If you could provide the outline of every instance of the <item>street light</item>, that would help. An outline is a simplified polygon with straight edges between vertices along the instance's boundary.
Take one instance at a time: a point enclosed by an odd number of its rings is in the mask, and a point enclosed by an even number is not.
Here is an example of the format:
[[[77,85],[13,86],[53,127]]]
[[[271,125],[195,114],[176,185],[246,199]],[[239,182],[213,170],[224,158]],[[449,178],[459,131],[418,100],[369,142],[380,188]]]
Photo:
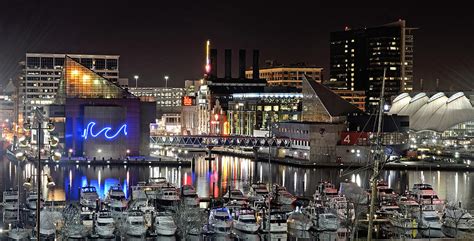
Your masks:
[[[164,76],[165,82],[165,89],[167,89],[167,85],[169,77],[170,76],[166,75]]]
[[[136,84],[135,88],[137,88],[137,82],[139,78],[139,76],[138,75],[134,75],[134,77]]]

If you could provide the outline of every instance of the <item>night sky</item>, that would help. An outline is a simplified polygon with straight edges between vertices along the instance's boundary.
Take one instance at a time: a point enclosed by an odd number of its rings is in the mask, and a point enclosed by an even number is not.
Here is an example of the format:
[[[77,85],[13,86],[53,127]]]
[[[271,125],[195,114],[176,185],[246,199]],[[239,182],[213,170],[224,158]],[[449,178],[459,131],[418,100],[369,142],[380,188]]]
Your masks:
[[[260,49],[261,60],[274,59],[281,63],[305,62],[325,68],[325,77],[329,78],[329,33],[349,26],[353,27],[374,26],[402,19],[406,19],[409,26],[421,28],[415,34],[415,87],[419,86],[419,79],[423,77],[425,89],[434,89],[435,78],[439,78],[441,88],[445,90],[474,90],[474,21],[471,8],[467,6],[439,6],[397,1],[380,1],[365,5],[345,4],[341,1],[331,4],[320,4],[315,1],[273,1],[266,4],[259,1],[201,1],[134,1],[130,3],[115,1],[89,0],[73,1],[29,1],[13,0],[0,2],[0,83],[5,83],[19,73],[18,62],[23,60],[26,52],[44,52],[98,54],[117,54],[121,56],[121,76],[131,78],[135,73],[140,75],[139,86],[164,86],[163,75],[170,75],[169,86],[182,86],[185,79],[196,79],[202,76],[204,61],[204,41],[211,38],[213,46],[219,49],[219,72],[223,73],[223,48],[233,48],[233,75],[237,74],[237,52],[238,48]],[[251,53],[247,52],[247,66],[250,62]]]

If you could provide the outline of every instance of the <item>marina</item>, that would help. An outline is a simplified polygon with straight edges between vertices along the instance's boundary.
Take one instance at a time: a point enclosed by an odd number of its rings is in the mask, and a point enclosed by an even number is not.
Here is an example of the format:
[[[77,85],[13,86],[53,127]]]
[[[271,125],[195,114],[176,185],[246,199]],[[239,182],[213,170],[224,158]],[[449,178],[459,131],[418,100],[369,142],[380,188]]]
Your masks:
[[[254,238],[251,240],[264,240],[270,230],[272,240],[285,240],[294,238],[344,240],[367,232],[367,205],[370,197],[368,187],[368,171],[359,169],[302,168],[273,163],[270,170],[267,164],[240,157],[215,155],[215,161],[209,163],[203,155],[196,155],[193,166],[124,166],[45,165],[42,171],[57,183],[52,187],[48,187],[48,182],[44,182],[41,211],[41,234],[46,237],[105,238],[147,238],[160,240],[159,237],[179,239],[186,235],[206,239]],[[467,238],[472,232],[473,219],[469,210],[474,210],[471,201],[472,174],[468,172],[383,170],[378,183],[377,210],[375,238],[445,238],[460,235]],[[36,174],[36,167],[29,163],[19,169],[14,162],[4,157],[1,164],[2,210],[2,236],[21,237],[31,234],[38,196],[35,192],[26,190],[22,184],[18,192],[18,183],[26,183],[29,177]],[[12,200],[20,200],[20,206],[12,205]]]

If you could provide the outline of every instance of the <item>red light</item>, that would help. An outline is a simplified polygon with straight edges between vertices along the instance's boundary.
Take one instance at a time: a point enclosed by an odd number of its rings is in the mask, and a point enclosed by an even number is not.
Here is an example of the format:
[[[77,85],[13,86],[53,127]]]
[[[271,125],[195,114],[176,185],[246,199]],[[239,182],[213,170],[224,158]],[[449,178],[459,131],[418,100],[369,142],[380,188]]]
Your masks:
[[[205,69],[206,73],[209,73],[211,69],[211,66],[208,64],[206,64]]]

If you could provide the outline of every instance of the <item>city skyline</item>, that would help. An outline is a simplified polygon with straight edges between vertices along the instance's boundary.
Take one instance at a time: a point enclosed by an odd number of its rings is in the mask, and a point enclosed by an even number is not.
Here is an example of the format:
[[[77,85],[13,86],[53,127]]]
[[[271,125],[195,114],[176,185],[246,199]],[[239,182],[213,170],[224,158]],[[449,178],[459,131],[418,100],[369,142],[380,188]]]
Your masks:
[[[200,78],[203,73],[205,41],[210,38],[214,47],[219,49],[230,48],[236,50],[240,48],[261,49],[261,63],[270,58],[286,64],[302,62],[324,68],[324,78],[329,79],[329,32],[342,30],[347,26],[354,28],[377,26],[404,18],[409,26],[420,28],[415,33],[414,76],[415,89],[419,89],[420,78],[424,78],[424,89],[433,89],[437,77],[442,90],[472,89],[474,85],[469,81],[474,74],[470,69],[474,64],[474,59],[464,47],[474,39],[466,30],[471,29],[474,23],[461,8],[451,10],[447,7],[412,5],[408,8],[396,7],[375,8],[369,5],[356,8],[306,3],[293,6],[271,6],[258,3],[190,3],[184,7],[173,3],[161,3],[157,6],[142,4],[82,2],[71,7],[50,0],[32,4],[26,2],[4,3],[0,11],[0,83],[6,85],[9,78],[15,78],[19,71],[18,62],[24,60],[25,52],[97,54],[116,54],[121,56],[121,77],[132,79],[135,74],[140,75],[138,86],[164,86],[164,75],[170,75],[170,86],[182,86],[185,79]],[[233,70],[238,69],[234,62]]]

